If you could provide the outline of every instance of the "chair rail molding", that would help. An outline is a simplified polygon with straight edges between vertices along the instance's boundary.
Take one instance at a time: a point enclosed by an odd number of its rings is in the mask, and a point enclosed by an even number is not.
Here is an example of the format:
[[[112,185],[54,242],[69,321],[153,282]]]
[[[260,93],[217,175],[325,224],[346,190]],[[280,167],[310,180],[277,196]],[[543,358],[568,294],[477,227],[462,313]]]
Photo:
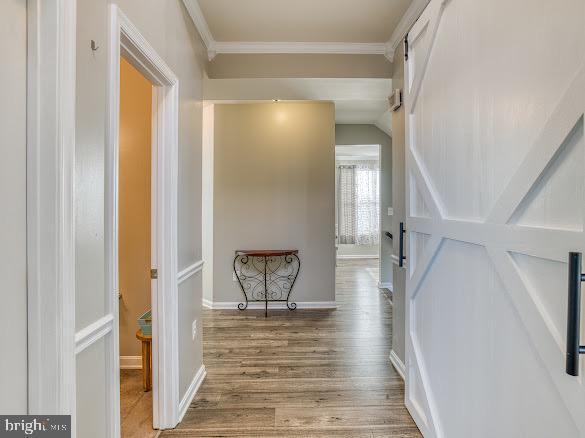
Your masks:
[[[79,331],[75,335],[75,354],[78,354],[99,340],[112,331],[114,319],[113,314],[108,314]]]
[[[27,71],[27,212],[28,316],[28,386],[29,414],[70,414],[72,418],[71,427],[75,431],[76,386],[75,343],[75,208],[74,189],[75,167],[75,103],[76,81],[76,0],[58,0],[47,2],[40,0],[29,0],[27,4],[28,52]]]
[[[179,285],[197,273],[202,271],[204,264],[204,260],[199,260],[181,271],[177,275],[177,281]]]

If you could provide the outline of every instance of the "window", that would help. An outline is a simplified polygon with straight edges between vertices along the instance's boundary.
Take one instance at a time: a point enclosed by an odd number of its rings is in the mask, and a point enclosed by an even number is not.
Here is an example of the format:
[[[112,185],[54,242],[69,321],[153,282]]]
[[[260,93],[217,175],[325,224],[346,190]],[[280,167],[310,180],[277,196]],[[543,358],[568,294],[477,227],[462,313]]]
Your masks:
[[[379,196],[379,167],[377,162],[362,161],[349,164],[341,164],[337,165],[338,215],[338,226],[337,233],[340,244],[369,245],[379,244],[380,229],[379,224],[380,213]]]

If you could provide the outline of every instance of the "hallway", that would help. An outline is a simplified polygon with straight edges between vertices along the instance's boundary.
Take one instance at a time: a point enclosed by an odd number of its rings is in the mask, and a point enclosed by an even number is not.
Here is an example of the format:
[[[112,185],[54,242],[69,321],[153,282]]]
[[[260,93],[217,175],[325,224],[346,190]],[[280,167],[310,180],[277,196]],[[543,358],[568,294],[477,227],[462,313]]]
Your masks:
[[[182,422],[175,430],[163,432],[161,437],[369,437],[421,437],[404,405],[404,384],[388,360],[391,345],[392,309],[388,296],[376,288],[378,260],[340,261],[336,274],[337,311],[270,311],[266,320],[262,311],[204,311],[204,361],[208,375]]]

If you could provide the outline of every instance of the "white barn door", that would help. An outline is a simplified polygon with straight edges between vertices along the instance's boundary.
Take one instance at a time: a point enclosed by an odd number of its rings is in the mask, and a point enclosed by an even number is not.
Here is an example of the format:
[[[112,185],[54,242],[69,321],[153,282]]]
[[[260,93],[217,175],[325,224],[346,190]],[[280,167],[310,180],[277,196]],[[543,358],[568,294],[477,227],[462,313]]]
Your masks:
[[[567,303],[567,263],[569,251],[585,251],[585,141],[583,133],[583,115],[585,107],[585,0],[433,0],[408,35],[409,52],[405,71],[407,200],[406,404],[425,437],[463,438],[490,437],[585,437],[585,366],[581,365],[581,378],[565,374]]]

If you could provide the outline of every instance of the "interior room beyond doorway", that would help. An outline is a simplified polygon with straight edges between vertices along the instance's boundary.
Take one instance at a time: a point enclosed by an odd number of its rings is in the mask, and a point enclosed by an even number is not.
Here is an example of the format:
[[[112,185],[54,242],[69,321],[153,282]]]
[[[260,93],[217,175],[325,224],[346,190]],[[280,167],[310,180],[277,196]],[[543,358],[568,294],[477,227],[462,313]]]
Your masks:
[[[120,357],[120,397],[122,438],[145,437],[155,436],[152,413],[153,406],[151,369],[152,319],[148,314],[151,310],[151,225],[152,87],[151,83],[127,61],[122,58],[120,64],[120,105],[118,215],[119,321]],[[150,333],[147,326],[141,329],[138,324],[139,317],[150,322]]]

